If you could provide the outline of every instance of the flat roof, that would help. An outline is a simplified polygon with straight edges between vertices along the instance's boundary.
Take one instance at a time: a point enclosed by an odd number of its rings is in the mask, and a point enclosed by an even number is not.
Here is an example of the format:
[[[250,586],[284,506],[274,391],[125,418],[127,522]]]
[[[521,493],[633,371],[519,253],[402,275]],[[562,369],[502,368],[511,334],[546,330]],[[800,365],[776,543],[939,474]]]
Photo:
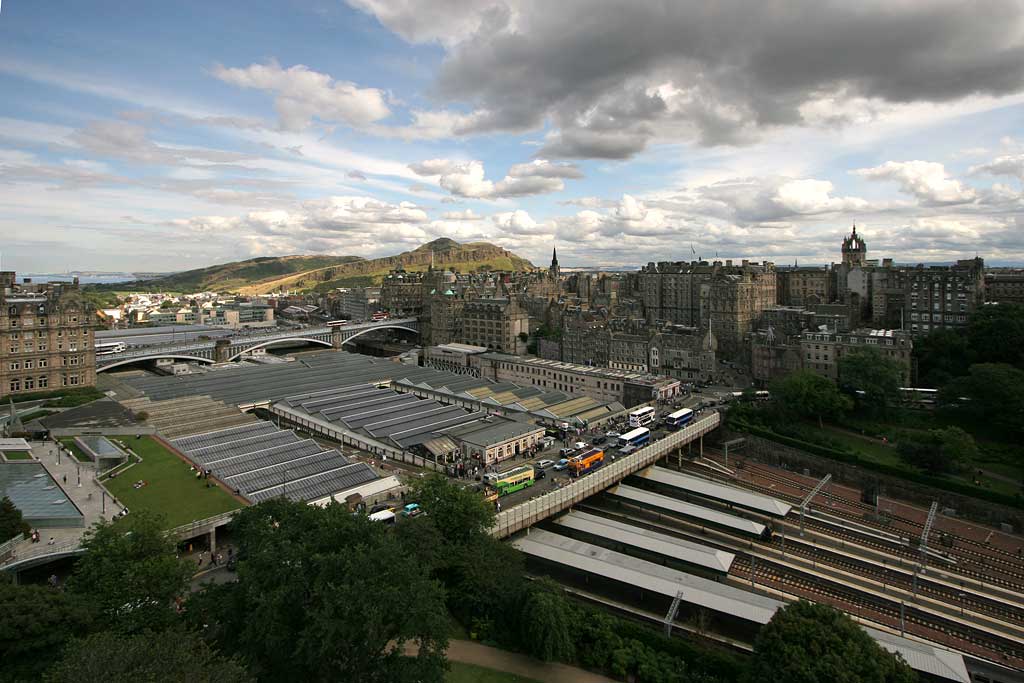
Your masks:
[[[750,510],[764,513],[779,517],[785,517],[791,510],[792,506],[775,498],[716,482],[700,477],[673,471],[662,467],[656,466],[645,471],[637,472],[638,476],[669,486],[742,507]]]
[[[609,494],[645,505],[663,509],[707,522],[736,529],[745,533],[760,536],[766,529],[765,525],[740,517],[713,510],[667,496],[651,492],[624,484],[620,484],[608,490]]]
[[[138,424],[132,412],[113,399],[107,398],[101,398],[92,402],[57,413],[40,418],[39,422],[48,429],[77,429],[118,428],[131,427]]]
[[[427,348],[434,348],[447,350],[466,353],[483,353],[488,351],[487,347],[478,346],[459,343],[450,343],[432,346]]]
[[[537,425],[501,417],[492,417],[487,419],[454,428],[446,432],[450,436],[458,440],[482,446],[495,444],[521,437],[537,432],[543,432],[544,428]]]
[[[671,599],[681,593],[684,602],[734,616],[763,625],[770,620],[776,611],[787,603],[600,547],[534,528],[528,535],[513,541],[512,545],[529,555],[656,592]],[[862,626],[868,634],[886,650],[900,654],[912,669],[959,683],[971,683],[962,655],[940,647],[876,629]]]
[[[496,352],[490,352],[482,355],[483,357],[503,362],[514,363],[560,371],[604,377],[611,377],[625,381],[649,384],[679,381],[672,378],[612,368],[581,365],[567,362],[531,357],[525,357]]]
[[[619,521],[584,512],[573,511],[556,519],[554,523],[563,527],[580,531],[669,557],[694,565],[727,574],[736,555],[725,551],[712,548]]]
[[[0,438],[0,451],[30,451],[30,446],[26,440],[22,438]]]
[[[41,463],[18,461],[0,464],[0,497],[9,497],[15,506],[20,510],[27,521],[82,519],[83,515],[48,472]]]
[[[752,593],[598,546],[534,528],[529,534],[513,542],[513,546],[531,555],[631,585],[639,586],[671,598],[682,592],[685,602],[730,615],[761,625],[766,624],[778,609],[786,603]]]

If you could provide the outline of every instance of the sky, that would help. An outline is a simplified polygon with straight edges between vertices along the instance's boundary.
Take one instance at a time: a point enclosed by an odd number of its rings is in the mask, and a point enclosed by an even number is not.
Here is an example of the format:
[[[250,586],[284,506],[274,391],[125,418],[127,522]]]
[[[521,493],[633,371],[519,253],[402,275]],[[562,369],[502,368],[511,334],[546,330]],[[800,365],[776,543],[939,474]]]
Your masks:
[[[730,258],[818,264],[838,261],[840,241],[855,223],[873,258],[891,257],[900,262],[937,262],[982,255],[988,263],[1024,264],[1024,5],[1018,0],[788,0],[782,3],[727,0],[322,0],[114,1],[4,0],[0,6],[0,247],[3,269],[27,272],[78,270],[172,271],[261,256],[316,253],[376,257],[411,249],[437,237],[492,242],[543,265],[556,245],[562,266],[631,267],[651,261]]]

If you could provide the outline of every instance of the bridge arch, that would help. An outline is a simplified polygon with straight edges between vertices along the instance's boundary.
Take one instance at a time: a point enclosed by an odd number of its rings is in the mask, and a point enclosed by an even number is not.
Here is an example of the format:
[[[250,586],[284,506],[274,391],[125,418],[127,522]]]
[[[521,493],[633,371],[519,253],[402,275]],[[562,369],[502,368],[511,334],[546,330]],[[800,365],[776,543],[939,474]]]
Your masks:
[[[123,365],[144,361],[149,361],[167,358],[189,360],[213,364],[215,362],[213,359],[184,354],[160,353],[155,353],[149,355],[145,355],[122,359],[112,363],[100,365],[101,360],[97,358],[97,373],[105,371]]]
[[[274,344],[278,343],[299,341],[318,344],[329,347],[334,347],[330,340],[326,341],[310,337],[303,337],[297,336],[295,337],[289,337],[266,340],[262,342],[254,344],[231,356],[226,360],[231,361],[236,360],[244,354],[259,348],[265,347]]]
[[[378,325],[373,327],[362,330],[345,338],[343,343],[346,343],[364,334],[382,329],[399,329],[419,335],[421,330],[403,325]]]

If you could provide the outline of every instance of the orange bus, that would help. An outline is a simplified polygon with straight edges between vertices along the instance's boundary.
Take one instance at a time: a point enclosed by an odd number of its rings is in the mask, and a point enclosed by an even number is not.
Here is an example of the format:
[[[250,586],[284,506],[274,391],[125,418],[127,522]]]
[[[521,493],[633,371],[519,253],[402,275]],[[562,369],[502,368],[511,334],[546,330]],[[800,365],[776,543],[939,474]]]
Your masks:
[[[600,467],[604,462],[604,453],[602,449],[592,448],[570,459],[568,465],[571,475],[577,477],[584,475]]]

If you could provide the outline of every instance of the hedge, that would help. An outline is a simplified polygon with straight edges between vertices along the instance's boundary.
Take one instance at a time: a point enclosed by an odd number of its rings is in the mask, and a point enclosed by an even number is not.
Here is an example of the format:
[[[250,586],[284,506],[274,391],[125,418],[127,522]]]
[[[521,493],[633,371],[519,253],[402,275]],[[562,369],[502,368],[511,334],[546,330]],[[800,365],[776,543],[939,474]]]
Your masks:
[[[733,419],[729,426],[738,431],[744,432],[786,445],[819,456],[939,489],[1019,509],[1024,509],[1024,498],[1020,494],[1012,496],[908,469],[893,466],[864,459],[853,453],[841,451],[780,434],[768,428],[749,424],[742,421]]]

